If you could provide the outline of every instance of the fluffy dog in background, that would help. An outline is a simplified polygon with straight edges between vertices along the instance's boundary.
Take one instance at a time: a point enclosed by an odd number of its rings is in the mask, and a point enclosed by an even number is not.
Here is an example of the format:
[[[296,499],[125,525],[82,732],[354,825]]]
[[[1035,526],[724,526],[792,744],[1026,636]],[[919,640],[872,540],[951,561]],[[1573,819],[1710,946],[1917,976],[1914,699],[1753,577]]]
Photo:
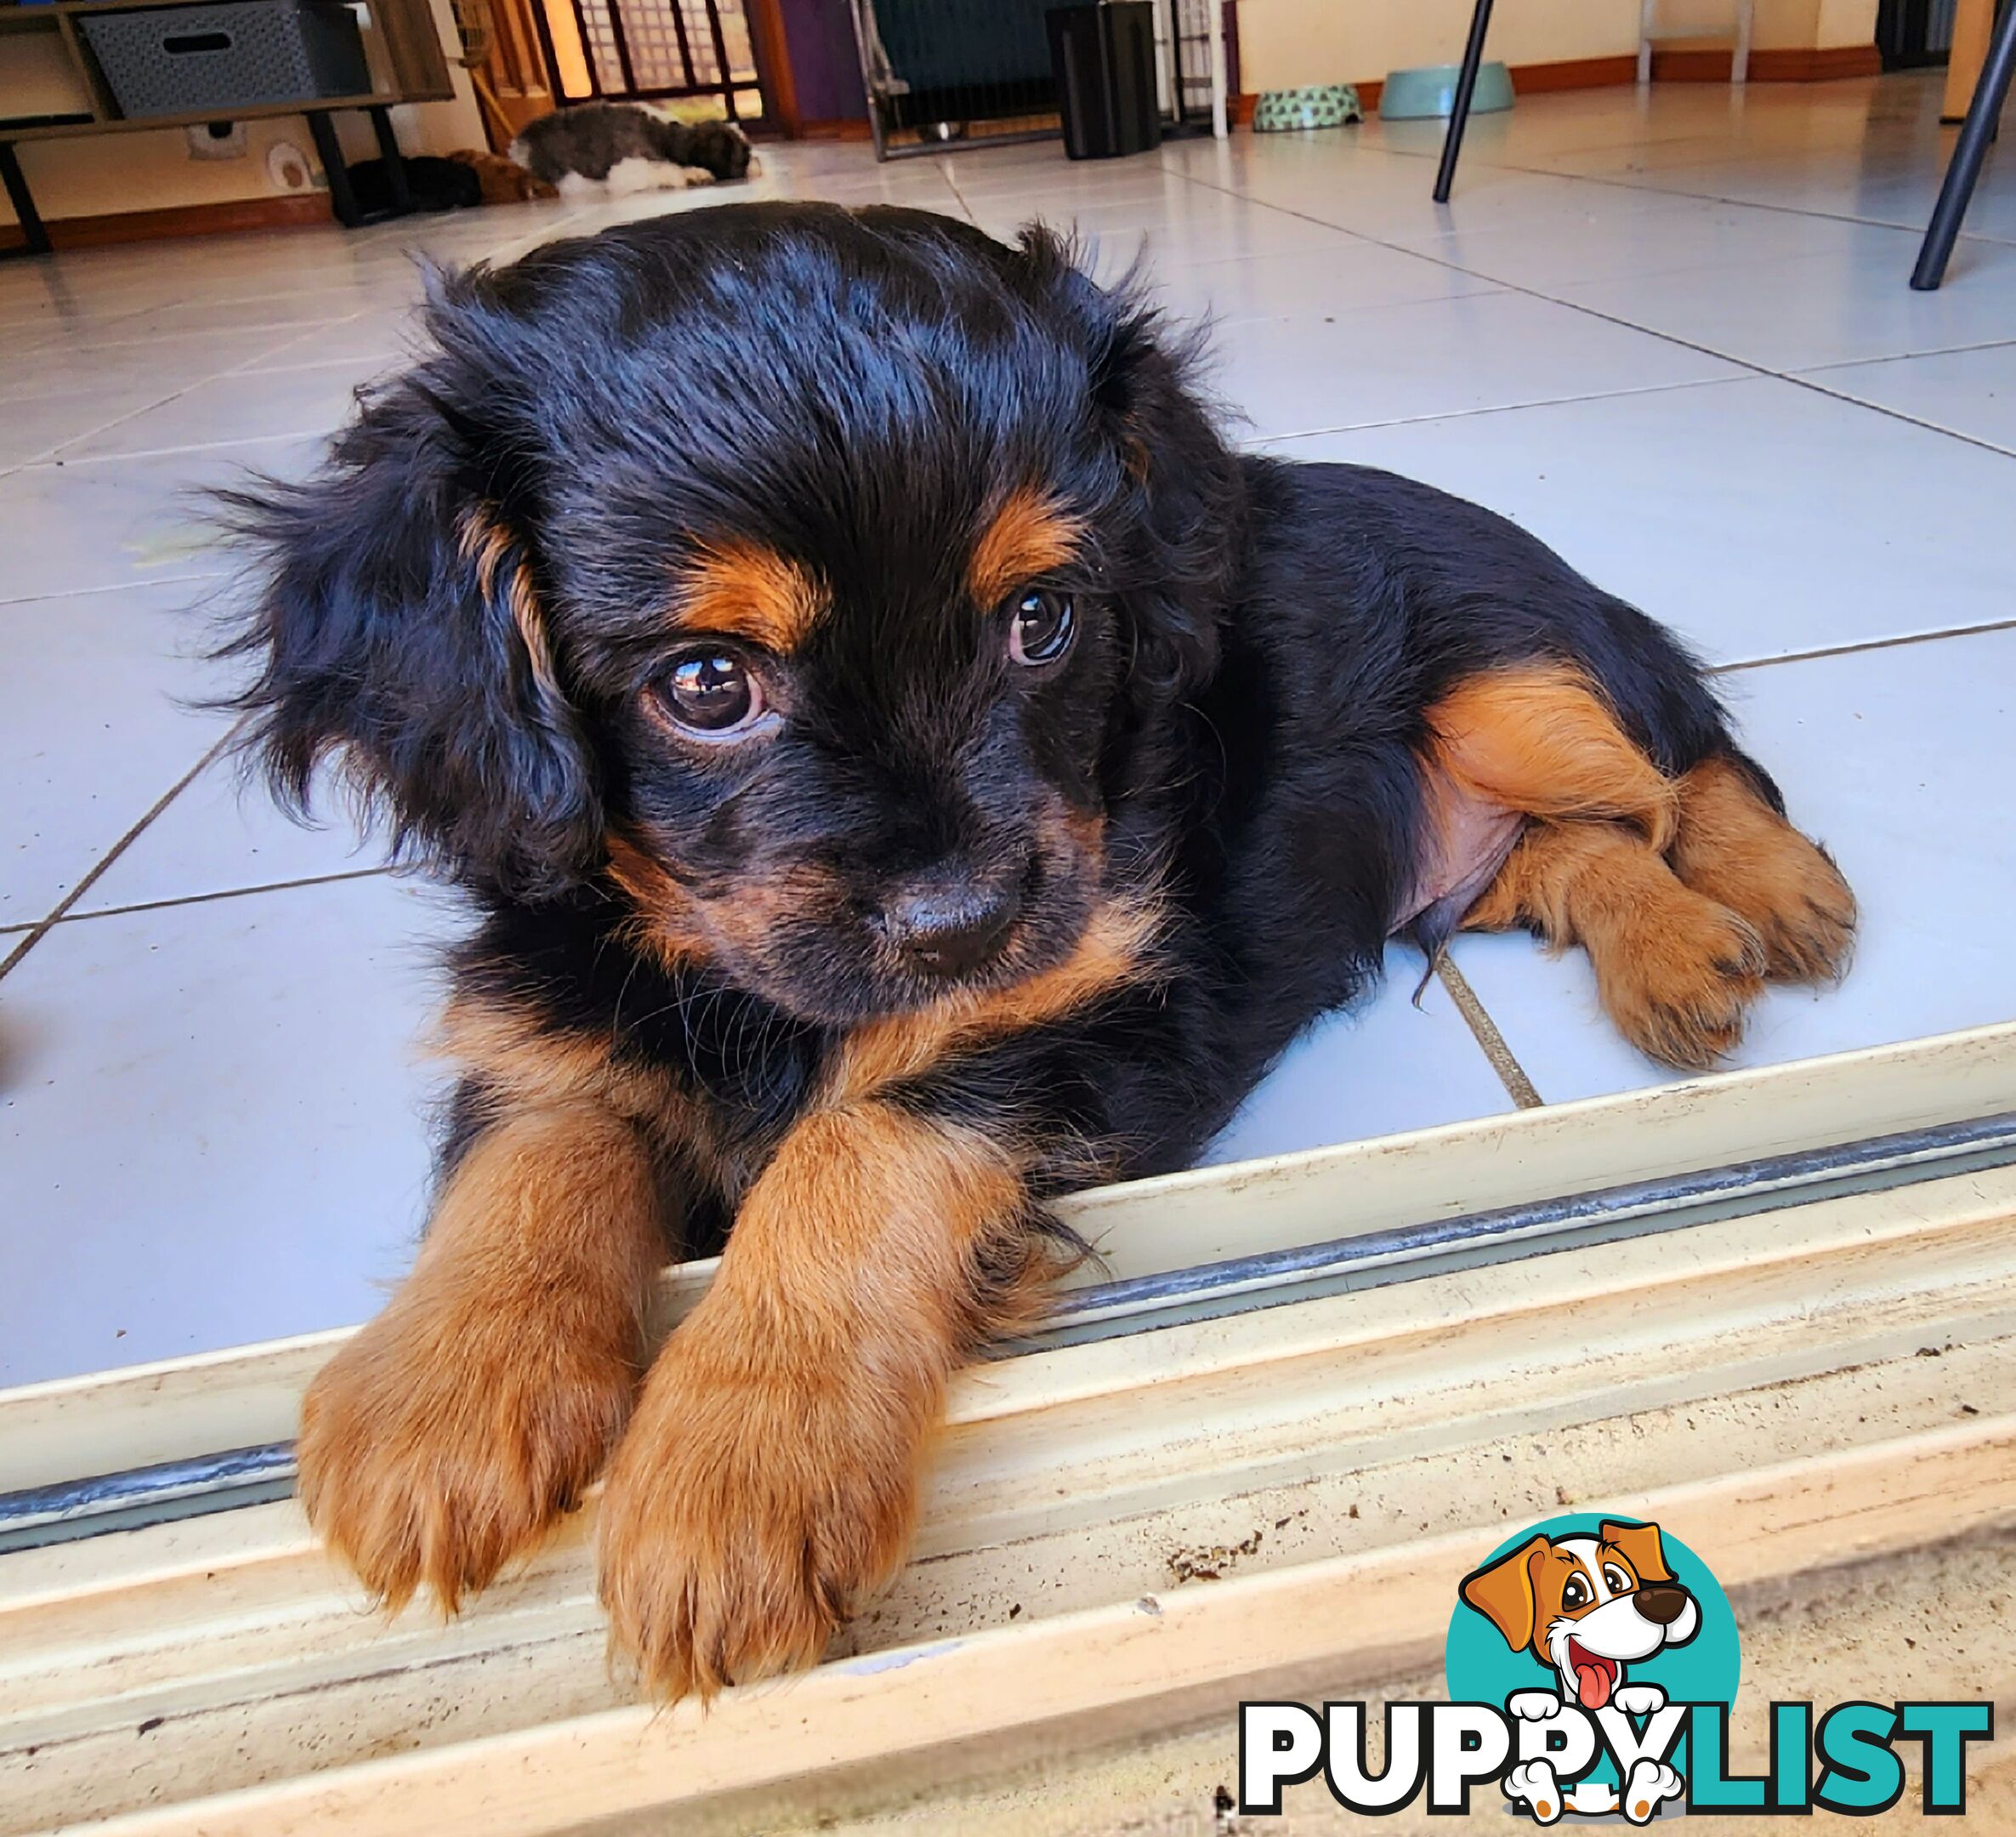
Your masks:
[[[329,756],[476,905],[480,922],[454,956],[446,1035],[463,1066],[431,1226],[410,1279],[313,1384],[298,1446],[303,1498],[316,1528],[391,1602],[426,1584],[450,1607],[530,1545],[609,1462],[599,1536],[602,1596],[650,1686],[673,1696],[804,1663],[902,1557],[947,1378],[977,1345],[1031,1312],[1058,1252],[1045,1203],[1070,1187],[1187,1165],[1302,1027],[1365,988],[1394,930],[1522,925],[1589,951],[1607,1008],[1632,1040],[1672,1064],[1705,1065],[1733,1045],[1764,981],[1831,978],[1849,949],[1854,901],[1825,854],[1796,832],[1675,640],[1496,515],[1383,473],[1235,455],[1186,383],[1183,357],[1140,299],[1099,288],[1040,230],[1014,247],[925,213],[769,204],[687,213],[564,243],[445,284],[429,313],[436,353],[367,400],[321,477],[238,500],[268,572],[238,643],[262,668],[241,701],[278,788],[298,804]],[[644,1305],[662,1263],[724,1248],[717,1278],[648,1369]]]
[[[623,195],[741,179],[751,171],[753,155],[747,137],[737,125],[723,120],[684,124],[635,102],[592,101],[571,106],[531,122],[511,145],[509,157],[539,181],[556,187],[562,196]]]

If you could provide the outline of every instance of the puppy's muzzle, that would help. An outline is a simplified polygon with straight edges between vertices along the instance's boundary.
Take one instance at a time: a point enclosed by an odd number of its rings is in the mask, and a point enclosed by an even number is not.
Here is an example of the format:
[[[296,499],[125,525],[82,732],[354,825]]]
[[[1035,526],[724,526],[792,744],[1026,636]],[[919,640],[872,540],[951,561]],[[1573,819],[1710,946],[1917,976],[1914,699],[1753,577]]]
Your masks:
[[[948,978],[971,975],[999,957],[1020,913],[1020,891],[1012,884],[991,885],[960,876],[933,876],[911,883],[889,897],[884,907],[882,929],[889,944],[909,968],[927,975]]]

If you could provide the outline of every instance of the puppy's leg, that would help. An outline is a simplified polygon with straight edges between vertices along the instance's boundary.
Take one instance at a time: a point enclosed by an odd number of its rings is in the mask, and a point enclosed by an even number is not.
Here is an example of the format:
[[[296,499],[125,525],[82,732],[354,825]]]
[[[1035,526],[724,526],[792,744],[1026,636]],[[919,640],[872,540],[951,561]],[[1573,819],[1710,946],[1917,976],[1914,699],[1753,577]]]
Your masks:
[[[1857,919],[1854,895],[1826,853],[1788,823],[1735,759],[1717,756],[1695,765],[1679,781],[1679,818],[1672,857],[1676,871],[1688,886],[1741,915],[1761,936],[1768,955],[1767,975],[1774,981],[1819,983],[1837,981],[1846,970]]]
[[[1612,712],[1578,672],[1559,665],[1536,664],[1487,671],[1460,682],[1427,712],[1429,740],[1423,755],[1427,770],[1474,805],[1552,819],[1597,818],[1631,824],[1655,848],[1663,850],[1672,841],[1678,802],[1677,788],[1622,730]]]
[[[540,1535],[593,1479],[629,1412],[643,1356],[643,1306],[663,1251],[651,1159],[634,1125],[594,1101],[577,1099],[517,1110],[479,1135],[447,1182],[413,1271],[383,1313],[359,1332],[313,1381],[305,1400],[298,1451],[302,1500],[315,1528],[375,1593],[396,1607],[424,1582],[450,1610]]]
[[[909,1542],[921,1463],[951,1370],[1010,1306],[1034,1270],[1022,1180],[1008,1149],[995,1135],[870,1098],[814,1112],[792,1129],[742,1204],[713,1287],[655,1362],[610,1472],[601,1510],[601,1588],[616,1642],[634,1655],[648,1686],[667,1696],[711,1695],[726,1683],[814,1662],[850,1607],[894,1571]]]
[[[1496,879],[1463,921],[1468,928],[1490,930],[1526,924],[1554,945],[1581,944],[1589,953],[1604,1007],[1627,1038],[1650,1056],[1682,1069],[1703,1069],[1739,1044],[1747,1009],[1761,991],[1766,958],[1762,941],[1745,918],[1684,884],[1641,832],[1624,824],[1588,821],[1541,822],[1528,828]]]
[[[1482,673],[1460,684],[1428,712],[1431,738],[1423,753],[1431,810],[1458,802],[1515,811],[1535,820],[1462,923],[1475,930],[1526,924],[1558,946],[1580,944],[1589,952],[1605,1009],[1629,1040],[1652,1056],[1684,1069],[1702,1068],[1736,1045],[1766,964],[1763,945],[1748,919],[1703,890],[1684,884],[1665,860],[1683,825],[1684,789],[1657,770],[1580,673],[1556,665],[1531,665]]]

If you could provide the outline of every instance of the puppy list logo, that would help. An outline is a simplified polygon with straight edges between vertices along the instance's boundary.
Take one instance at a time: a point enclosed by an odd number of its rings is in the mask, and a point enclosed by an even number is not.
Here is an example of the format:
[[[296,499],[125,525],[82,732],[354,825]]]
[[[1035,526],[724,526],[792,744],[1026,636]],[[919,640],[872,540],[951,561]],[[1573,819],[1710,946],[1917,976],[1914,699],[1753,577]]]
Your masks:
[[[1700,1557],[1655,1525],[1575,1515],[1552,1519],[1509,1540],[1461,1581],[1445,1653],[1450,1703],[1387,1704],[1382,1772],[1370,1772],[1365,1704],[1241,1703],[1240,1736],[1241,1813],[1278,1815],[1284,1788],[1324,1774],[1332,1796],[1348,1810],[1371,1816],[1398,1811],[1424,1798],[1430,1813],[1467,1816],[1473,1787],[1496,1783],[1513,1811],[1545,1826],[1566,1815],[1645,1823],[1668,1810],[1701,1814],[1826,1811],[1866,1817],[1895,1806],[1905,1787],[1900,1744],[1922,1743],[1922,1802],[1925,1813],[1957,1815],[1965,1810],[1966,1744],[1993,1736],[1992,1705],[1984,1703],[1843,1703],[1817,1716],[1809,1702],[1771,1704],[1769,1768],[1760,1777],[1730,1773],[1728,1721],[1741,1668],[1735,1618],[1724,1590]]]

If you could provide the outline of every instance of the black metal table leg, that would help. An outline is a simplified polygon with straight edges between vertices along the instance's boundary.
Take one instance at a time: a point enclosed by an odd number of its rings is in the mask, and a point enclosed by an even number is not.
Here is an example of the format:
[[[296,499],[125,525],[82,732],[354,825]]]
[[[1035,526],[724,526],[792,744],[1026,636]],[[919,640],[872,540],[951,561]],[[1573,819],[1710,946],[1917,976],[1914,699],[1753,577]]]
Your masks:
[[[364,218],[350,184],[348,170],[333,122],[327,111],[309,111],[305,117],[327,182],[332,213],[344,227],[358,227]]]
[[[1435,202],[1445,202],[1449,196],[1481,62],[1494,0],[1476,0],[1433,195]]]
[[[0,139],[0,177],[22,232],[27,253],[49,254],[53,247],[20,166],[14,142]]]
[[[382,158],[385,165],[393,215],[400,216],[411,214],[414,208],[404,162],[387,106],[380,105],[368,110]]]
[[[1910,283],[1913,290],[1931,291],[1939,287],[2016,70],[2016,4],[2004,8],[1952,155]]]

